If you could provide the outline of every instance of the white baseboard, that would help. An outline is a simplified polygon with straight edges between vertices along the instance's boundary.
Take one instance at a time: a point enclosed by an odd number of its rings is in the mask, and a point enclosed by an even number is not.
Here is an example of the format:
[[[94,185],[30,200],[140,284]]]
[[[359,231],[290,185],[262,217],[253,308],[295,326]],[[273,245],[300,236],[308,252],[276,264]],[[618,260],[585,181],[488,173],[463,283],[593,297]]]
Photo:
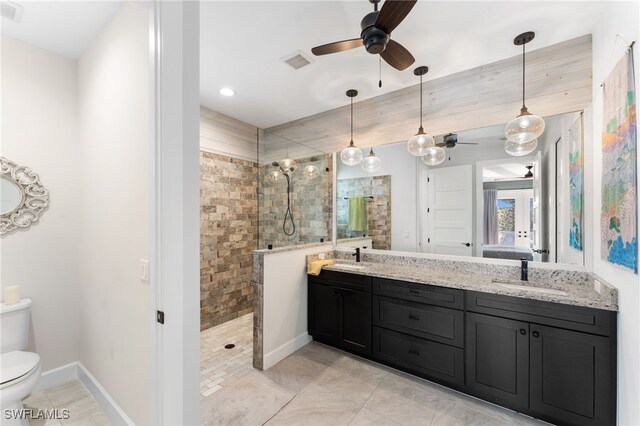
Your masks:
[[[274,350],[264,355],[263,362],[263,370],[267,370],[291,354],[312,341],[312,337],[306,331],[304,333],[287,342]]]
[[[39,391],[73,380],[79,380],[103,409],[110,420],[114,425],[133,425],[134,423],[118,405],[91,373],[79,362],[74,362],[42,373],[41,377],[33,392]]]
[[[96,379],[86,368],[82,363],[78,362],[77,364],[78,370],[78,378],[83,384],[103,409],[108,417],[114,425],[134,425],[134,423]]]
[[[73,362],[65,365],[42,373],[41,377],[33,391],[35,392],[49,388],[78,378],[78,362]]]

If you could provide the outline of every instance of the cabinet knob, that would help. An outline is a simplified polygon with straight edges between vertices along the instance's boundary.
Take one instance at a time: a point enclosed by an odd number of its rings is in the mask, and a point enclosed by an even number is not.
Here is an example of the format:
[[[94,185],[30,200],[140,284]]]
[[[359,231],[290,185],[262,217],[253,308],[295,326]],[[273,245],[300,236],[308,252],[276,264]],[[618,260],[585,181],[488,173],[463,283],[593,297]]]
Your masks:
[[[537,338],[538,336],[539,338],[539,332],[537,331],[533,331],[532,333],[533,337]]]
[[[525,335],[526,334],[526,330],[524,329],[520,329],[520,333],[521,335]]]
[[[409,289],[409,293],[418,295],[421,293],[417,290]]]
[[[419,351],[415,350],[409,350],[408,353],[413,355],[418,356],[420,355]]]
[[[412,314],[409,314],[408,318],[411,320],[418,321],[420,320],[420,318]]]

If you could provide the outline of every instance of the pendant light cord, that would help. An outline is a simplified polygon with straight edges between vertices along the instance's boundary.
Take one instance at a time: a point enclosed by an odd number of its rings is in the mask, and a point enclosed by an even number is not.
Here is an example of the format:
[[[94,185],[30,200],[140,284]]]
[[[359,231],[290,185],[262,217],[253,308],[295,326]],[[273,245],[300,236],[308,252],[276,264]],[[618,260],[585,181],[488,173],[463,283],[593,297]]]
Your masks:
[[[526,108],[525,103],[525,62],[526,58],[525,53],[525,45],[523,42],[523,59],[522,64],[523,70],[522,68],[523,81],[522,88],[523,104],[522,109]]]
[[[351,99],[351,136],[350,141],[352,145],[353,143],[353,97],[349,98]]]
[[[423,81],[423,77],[424,76],[420,75],[420,129],[424,128],[423,127]]]
[[[294,221],[291,209],[291,182],[290,177],[288,173],[283,173],[287,181],[287,209],[285,214],[282,228],[285,235],[290,236],[294,235],[296,231],[296,227]],[[291,231],[287,231],[287,222],[290,222],[291,226],[290,225]]]

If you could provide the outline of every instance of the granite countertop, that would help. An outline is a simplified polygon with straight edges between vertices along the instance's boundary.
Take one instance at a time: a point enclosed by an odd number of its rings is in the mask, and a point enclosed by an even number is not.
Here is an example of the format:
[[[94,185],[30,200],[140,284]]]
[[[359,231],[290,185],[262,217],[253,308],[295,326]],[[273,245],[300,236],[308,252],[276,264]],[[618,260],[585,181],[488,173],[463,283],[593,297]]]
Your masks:
[[[357,263],[353,261],[338,260],[335,265],[322,267],[323,269],[368,276],[399,280],[421,284],[475,291],[530,299],[614,311],[618,311],[617,294],[616,288],[598,279],[601,286],[600,294],[595,290],[593,280],[587,283],[573,283],[569,281],[548,283],[550,282],[521,281],[510,278],[502,279],[497,275],[482,274],[448,270],[428,269],[412,266],[383,263],[363,262]],[[542,290],[542,292],[527,290],[517,286],[535,287]],[[361,266],[365,269],[350,269],[349,265]]]

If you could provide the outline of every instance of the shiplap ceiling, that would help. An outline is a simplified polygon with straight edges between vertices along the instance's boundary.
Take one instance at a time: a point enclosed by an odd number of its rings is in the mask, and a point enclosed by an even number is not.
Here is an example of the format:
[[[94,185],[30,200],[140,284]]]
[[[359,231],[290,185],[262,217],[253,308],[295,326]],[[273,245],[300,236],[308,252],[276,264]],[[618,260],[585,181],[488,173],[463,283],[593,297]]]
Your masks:
[[[367,0],[337,1],[218,1],[201,3],[201,103],[207,107],[264,129],[332,109],[349,103],[344,91],[351,88],[359,89],[358,101],[411,86],[417,82],[411,68],[399,73],[382,63],[383,89],[378,88],[378,57],[360,49],[319,57],[312,57],[309,50],[316,45],[358,36],[360,19],[373,8]],[[431,69],[426,79],[431,80],[511,57],[521,51],[511,43],[516,35],[527,30],[536,31],[536,38],[527,48],[537,49],[592,33],[604,2],[578,1],[437,1],[419,0],[410,15],[391,36],[408,48],[416,58],[416,65],[427,65]],[[279,59],[296,50],[302,50],[315,60],[312,64],[295,71]],[[218,92],[221,86],[231,86],[237,93],[233,98],[222,97]]]

